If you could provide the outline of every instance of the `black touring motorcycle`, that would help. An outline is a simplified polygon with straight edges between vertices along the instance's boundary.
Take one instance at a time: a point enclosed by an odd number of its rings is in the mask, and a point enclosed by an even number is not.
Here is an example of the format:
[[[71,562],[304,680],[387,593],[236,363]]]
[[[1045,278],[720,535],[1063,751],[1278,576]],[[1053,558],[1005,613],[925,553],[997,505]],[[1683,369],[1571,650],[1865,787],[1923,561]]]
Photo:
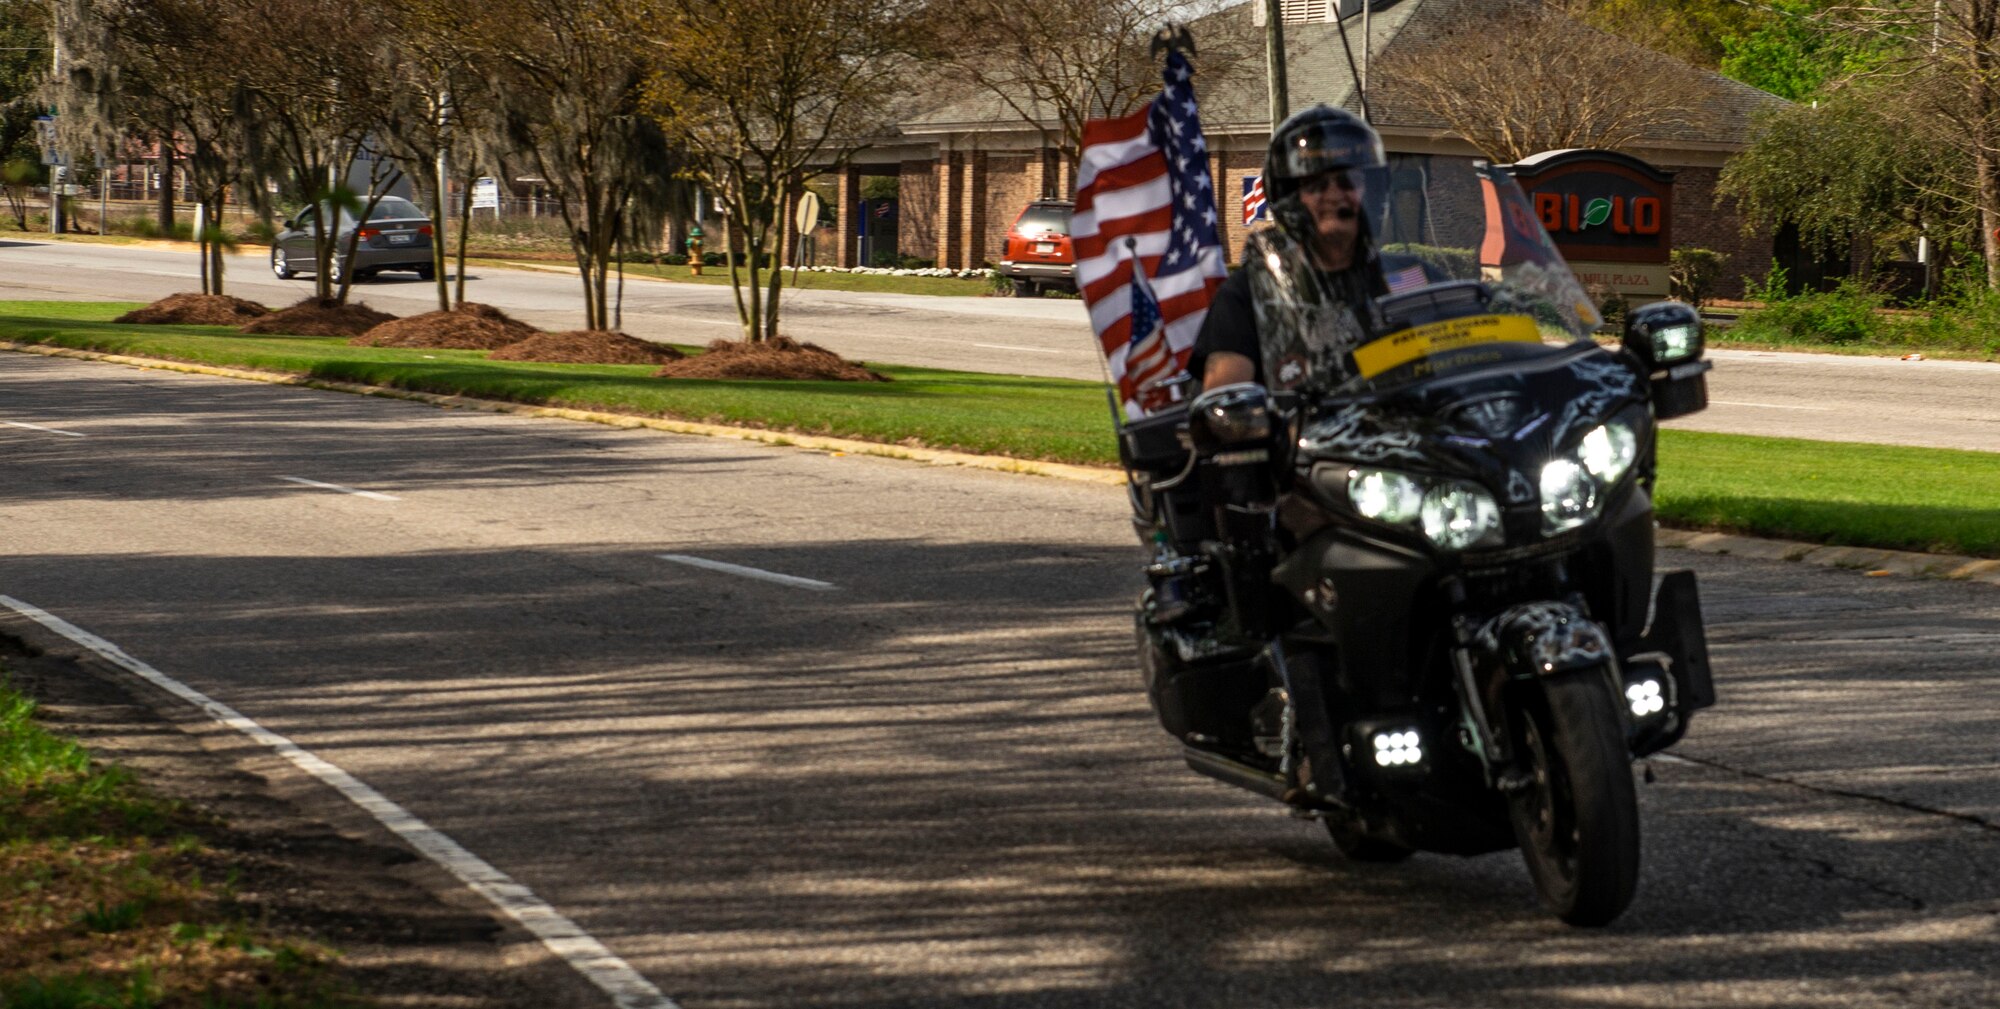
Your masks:
[[[1377,297],[1358,307],[1334,296],[1282,228],[1257,231],[1246,246],[1268,382],[1205,390],[1186,407],[1120,425],[1135,525],[1153,553],[1137,615],[1140,664],[1153,708],[1193,769],[1323,819],[1338,849],[1355,860],[1397,861],[1417,850],[1472,855],[1519,845],[1545,906],[1571,925],[1604,925],[1624,911],[1637,885],[1640,841],[1632,763],[1675,742],[1714,696],[1693,572],[1654,573],[1655,422],[1706,407],[1700,319],[1686,304],[1659,302],[1628,313],[1622,350],[1603,349],[1590,337],[1600,318],[1505,170],[1477,163],[1413,178],[1375,169],[1364,179]]]

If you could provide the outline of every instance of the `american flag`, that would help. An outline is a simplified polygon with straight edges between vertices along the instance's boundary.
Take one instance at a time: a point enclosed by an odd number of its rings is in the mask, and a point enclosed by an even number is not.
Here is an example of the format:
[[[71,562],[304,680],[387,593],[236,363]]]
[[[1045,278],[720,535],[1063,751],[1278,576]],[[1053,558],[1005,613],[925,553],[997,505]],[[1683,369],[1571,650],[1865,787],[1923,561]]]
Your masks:
[[[1246,227],[1254,223],[1262,218],[1266,200],[1262,176],[1250,176],[1243,179],[1244,194],[1242,200],[1243,222]]]
[[[1389,271],[1384,278],[1390,293],[1398,293],[1424,286],[1430,282],[1422,265],[1412,265],[1399,270]]]
[[[1181,372],[1183,362],[1169,348],[1161,307],[1145,275],[1140,260],[1134,257],[1132,269],[1130,324],[1132,336],[1126,358],[1125,371],[1138,406],[1143,414],[1150,414],[1169,404],[1175,398],[1174,392],[1158,383]]]
[[[1149,412],[1142,386],[1181,371],[1214,293],[1226,275],[1218,228],[1218,213],[1187,58],[1177,50],[1169,53],[1164,67],[1164,89],[1149,106],[1130,115],[1085,123],[1072,232],[1080,288],[1128,418],[1144,417]],[[1158,325],[1142,328],[1137,317],[1147,301],[1157,307]],[[1170,363],[1162,367],[1146,357],[1164,352]],[[1157,329],[1157,349],[1146,341]],[[1150,276],[1149,286],[1134,282]]]

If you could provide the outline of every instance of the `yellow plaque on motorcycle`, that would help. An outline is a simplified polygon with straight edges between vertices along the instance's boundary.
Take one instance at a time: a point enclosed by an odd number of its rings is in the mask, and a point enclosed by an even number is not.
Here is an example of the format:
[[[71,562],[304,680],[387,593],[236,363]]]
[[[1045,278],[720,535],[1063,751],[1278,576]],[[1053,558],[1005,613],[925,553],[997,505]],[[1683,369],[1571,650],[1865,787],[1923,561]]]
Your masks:
[[[1533,317],[1518,315],[1479,315],[1447,320],[1410,328],[1370,342],[1354,351],[1353,358],[1358,373],[1364,378],[1373,379],[1409,365],[1412,379],[1442,370],[1480,363],[1488,356],[1498,360],[1498,355],[1481,355],[1473,349],[1497,343],[1539,343],[1542,339]]]

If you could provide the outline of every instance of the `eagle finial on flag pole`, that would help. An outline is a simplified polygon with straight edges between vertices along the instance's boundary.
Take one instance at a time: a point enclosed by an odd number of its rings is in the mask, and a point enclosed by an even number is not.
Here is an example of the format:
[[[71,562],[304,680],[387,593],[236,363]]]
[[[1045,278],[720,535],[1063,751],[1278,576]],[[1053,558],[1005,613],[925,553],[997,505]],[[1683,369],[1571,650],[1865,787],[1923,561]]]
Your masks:
[[[1169,23],[1156,32],[1151,42],[1150,57],[1157,60],[1163,52],[1183,52],[1191,58],[1197,55],[1194,39],[1186,25],[1177,23]]]

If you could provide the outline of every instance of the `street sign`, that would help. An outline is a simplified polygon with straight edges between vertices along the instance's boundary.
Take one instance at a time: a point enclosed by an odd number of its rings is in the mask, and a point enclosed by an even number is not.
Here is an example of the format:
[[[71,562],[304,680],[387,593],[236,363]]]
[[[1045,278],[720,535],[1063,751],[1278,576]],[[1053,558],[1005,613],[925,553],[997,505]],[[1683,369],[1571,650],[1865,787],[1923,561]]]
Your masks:
[[[41,153],[41,164],[49,166],[68,167],[70,163],[69,158],[58,150],[56,137],[55,120],[53,116],[38,116],[35,121]]]
[[[476,180],[473,187],[471,207],[475,209],[481,208],[498,209],[498,188],[496,179],[489,177],[481,177]]]
[[[795,218],[796,230],[802,235],[811,233],[817,227],[821,206],[820,196],[811,191],[807,191],[799,198]]]

